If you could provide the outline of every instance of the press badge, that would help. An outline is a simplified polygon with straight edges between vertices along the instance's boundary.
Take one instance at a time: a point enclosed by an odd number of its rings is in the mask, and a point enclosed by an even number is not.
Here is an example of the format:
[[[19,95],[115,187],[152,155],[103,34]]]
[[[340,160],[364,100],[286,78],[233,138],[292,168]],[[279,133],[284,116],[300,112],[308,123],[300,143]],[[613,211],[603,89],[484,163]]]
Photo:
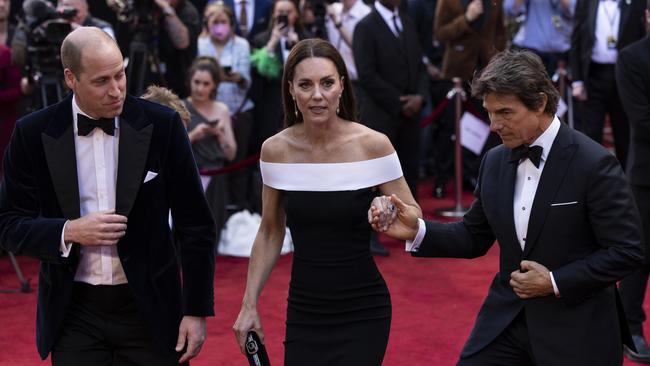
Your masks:
[[[607,37],[607,48],[610,50],[615,50],[617,45],[617,43],[616,38],[612,35],[611,35]]]

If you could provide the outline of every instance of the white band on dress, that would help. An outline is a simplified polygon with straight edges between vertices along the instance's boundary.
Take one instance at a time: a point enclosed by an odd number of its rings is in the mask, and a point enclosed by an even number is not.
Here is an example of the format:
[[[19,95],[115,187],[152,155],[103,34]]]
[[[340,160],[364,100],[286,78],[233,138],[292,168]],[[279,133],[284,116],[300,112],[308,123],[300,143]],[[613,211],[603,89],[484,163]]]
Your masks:
[[[371,187],[397,179],[403,176],[401,167],[396,151],[383,157],[355,162],[335,163],[272,163],[260,161],[260,168],[264,184],[275,189],[290,191],[348,191]]]

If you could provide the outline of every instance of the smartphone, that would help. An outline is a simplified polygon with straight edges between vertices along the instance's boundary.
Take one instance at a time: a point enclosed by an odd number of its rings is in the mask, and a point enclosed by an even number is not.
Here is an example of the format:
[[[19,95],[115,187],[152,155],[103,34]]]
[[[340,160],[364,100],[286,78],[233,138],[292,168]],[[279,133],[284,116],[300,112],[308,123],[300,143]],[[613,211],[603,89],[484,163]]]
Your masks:
[[[231,72],[232,71],[232,67],[230,66],[222,66],[222,70],[225,75],[229,75]]]
[[[280,14],[277,18],[277,22],[282,25],[282,28],[286,28],[288,25],[288,15],[284,14]]]
[[[221,120],[217,119],[216,120],[208,121],[205,123],[211,126],[216,126],[219,122]]]

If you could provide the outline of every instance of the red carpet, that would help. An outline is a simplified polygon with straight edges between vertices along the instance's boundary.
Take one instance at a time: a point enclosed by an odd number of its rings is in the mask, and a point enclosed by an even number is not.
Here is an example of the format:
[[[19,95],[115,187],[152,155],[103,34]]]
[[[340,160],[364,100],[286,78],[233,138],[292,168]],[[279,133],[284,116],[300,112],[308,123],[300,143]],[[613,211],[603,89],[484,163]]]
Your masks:
[[[392,252],[389,258],[375,258],[390,289],[393,306],[393,317],[390,339],[384,365],[395,366],[450,366],[455,364],[497,267],[498,247],[494,247],[485,257],[474,260],[428,259],[415,259],[404,253],[402,244],[392,241],[385,241]],[[218,257],[215,277],[216,317],[208,319],[208,337],[199,357],[192,362],[193,366],[247,365],[246,359],[239,352],[231,328],[238,313],[244,288],[248,259],[225,257]],[[0,365],[27,366],[50,364],[39,359],[35,346],[35,315],[36,293],[26,294],[0,294]],[[281,258],[264,290],[260,303],[260,311],[266,336],[266,343],[273,365],[282,365],[284,325],[291,255]],[[431,218],[435,208],[453,206],[451,199],[439,200],[430,199],[431,184],[422,184],[420,197],[425,215]],[[3,256],[0,260],[0,289],[17,288],[17,281],[8,258]],[[38,263],[33,259],[19,258],[24,273],[36,285]],[[465,194],[467,204],[472,198]],[[626,360],[625,365],[637,365]]]

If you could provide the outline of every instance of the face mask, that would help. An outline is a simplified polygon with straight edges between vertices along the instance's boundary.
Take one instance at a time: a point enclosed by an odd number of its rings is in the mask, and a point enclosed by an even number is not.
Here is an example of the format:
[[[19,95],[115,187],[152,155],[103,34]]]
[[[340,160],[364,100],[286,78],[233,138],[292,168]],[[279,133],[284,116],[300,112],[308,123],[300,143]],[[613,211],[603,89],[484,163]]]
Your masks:
[[[226,24],[213,24],[210,28],[210,32],[213,37],[220,41],[223,41],[228,38],[228,37],[230,33],[230,25]]]

